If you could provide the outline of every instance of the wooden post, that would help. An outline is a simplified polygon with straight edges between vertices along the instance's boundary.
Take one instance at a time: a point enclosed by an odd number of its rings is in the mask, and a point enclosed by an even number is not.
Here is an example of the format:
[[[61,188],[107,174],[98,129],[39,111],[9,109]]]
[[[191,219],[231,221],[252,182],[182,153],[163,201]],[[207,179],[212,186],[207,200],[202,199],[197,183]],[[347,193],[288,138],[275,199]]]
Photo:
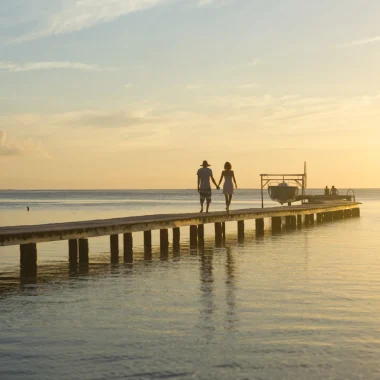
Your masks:
[[[295,229],[296,227],[296,216],[292,215],[287,215],[289,216],[285,216],[285,221],[287,230],[288,229]]]
[[[280,217],[272,217],[271,220],[272,228],[272,232],[280,232],[282,229],[282,218]]]
[[[160,259],[163,260],[167,260],[168,258],[169,244],[168,229],[160,229]]]
[[[325,222],[326,221],[332,221],[333,219],[333,212],[326,212],[324,215]]]
[[[323,213],[317,213],[317,222],[318,224],[322,223],[323,219]]]
[[[167,252],[169,247],[168,229],[160,229],[160,248],[161,252]]]
[[[352,209],[348,209],[344,210],[344,218],[351,218],[352,216]]]
[[[133,261],[133,237],[132,233],[124,233],[123,236],[123,249],[124,263],[132,263]]]
[[[82,265],[88,265],[89,261],[89,248],[88,239],[84,238],[80,238],[82,239],[79,239],[79,264]]]
[[[225,239],[226,237],[226,227],[225,222],[222,222],[221,226],[222,230],[222,238]]]
[[[215,225],[215,241],[217,245],[221,244],[222,240],[222,224],[220,222],[216,222]]]
[[[238,234],[238,238],[239,240],[244,239],[244,235],[245,233],[244,228],[245,230],[244,220],[242,220],[237,222]]]
[[[71,239],[68,241],[69,249],[69,266],[72,267],[76,267],[78,263],[78,240],[76,239]]]
[[[178,250],[180,246],[180,228],[178,227],[174,228],[173,229],[173,249]]]
[[[297,225],[298,227],[302,227],[303,222],[302,217],[302,215],[297,215]]]
[[[116,234],[112,235],[110,235],[110,244],[111,258],[111,262],[113,263],[117,263],[119,258],[119,236]]]
[[[309,214],[309,225],[314,225],[314,214]]]
[[[353,208],[352,211],[352,217],[360,217],[360,209],[358,206],[357,208]]]
[[[255,219],[256,234],[257,233],[264,233],[264,219],[262,218],[258,218],[260,219]]]
[[[190,228],[190,247],[192,248],[196,248],[197,246],[197,238],[198,232],[197,225],[191,225]]]
[[[37,247],[36,243],[30,243],[28,244],[24,244],[20,245],[20,277],[22,282],[36,282],[37,276]]]
[[[201,224],[197,226],[198,240],[198,244],[204,244],[204,224]]]
[[[152,234],[150,230],[148,231],[144,231],[144,250],[147,251],[151,251],[152,247]]]

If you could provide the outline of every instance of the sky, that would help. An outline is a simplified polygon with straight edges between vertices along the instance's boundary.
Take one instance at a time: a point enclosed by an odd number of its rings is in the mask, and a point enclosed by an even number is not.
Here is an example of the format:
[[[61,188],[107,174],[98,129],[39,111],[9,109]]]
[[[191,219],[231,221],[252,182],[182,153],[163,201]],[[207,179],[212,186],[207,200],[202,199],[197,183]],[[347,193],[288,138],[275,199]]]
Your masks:
[[[380,187],[380,63],[380,2],[370,0],[68,0],[0,0],[0,189],[77,189],[196,188],[196,172],[203,160],[209,160],[215,176],[218,180],[225,161],[231,162],[240,188],[256,188],[260,186],[260,173],[300,173],[307,161],[309,187],[335,186],[339,188]]]

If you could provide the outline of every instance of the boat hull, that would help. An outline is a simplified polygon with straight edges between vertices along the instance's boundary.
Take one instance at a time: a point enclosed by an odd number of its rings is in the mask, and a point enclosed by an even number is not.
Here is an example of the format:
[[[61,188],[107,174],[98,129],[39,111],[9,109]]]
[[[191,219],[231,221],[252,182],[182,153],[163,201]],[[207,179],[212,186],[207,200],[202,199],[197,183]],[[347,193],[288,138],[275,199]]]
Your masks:
[[[281,204],[288,203],[292,202],[296,200],[298,195],[299,189],[297,186],[270,186],[268,187],[268,191],[270,198],[274,201],[278,202]]]

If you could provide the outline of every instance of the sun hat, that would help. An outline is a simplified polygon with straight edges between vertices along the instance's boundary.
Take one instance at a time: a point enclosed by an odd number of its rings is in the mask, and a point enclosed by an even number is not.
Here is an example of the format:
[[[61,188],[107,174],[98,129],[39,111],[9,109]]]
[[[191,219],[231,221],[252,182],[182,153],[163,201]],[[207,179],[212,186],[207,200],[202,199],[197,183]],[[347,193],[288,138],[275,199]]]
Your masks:
[[[212,165],[208,164],[207,160],[204,160],[202,164],[203,165],[199,165],[202,166],[206,167],[207,165],[207,167]]]

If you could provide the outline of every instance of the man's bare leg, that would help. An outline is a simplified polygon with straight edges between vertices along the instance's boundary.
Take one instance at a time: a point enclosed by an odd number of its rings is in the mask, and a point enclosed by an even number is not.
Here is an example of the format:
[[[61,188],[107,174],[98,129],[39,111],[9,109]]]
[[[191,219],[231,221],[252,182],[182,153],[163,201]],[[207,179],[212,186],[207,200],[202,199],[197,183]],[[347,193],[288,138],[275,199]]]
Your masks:
[[[205,199],[203,198],[200,199],[201,208],[200,212],[202,213],[203,211],[203,207]]]
[[[206,213],[208,213],[210,204],[211,202],[211,198],[210,200],[208,199],[207,198],[206,209]]]

